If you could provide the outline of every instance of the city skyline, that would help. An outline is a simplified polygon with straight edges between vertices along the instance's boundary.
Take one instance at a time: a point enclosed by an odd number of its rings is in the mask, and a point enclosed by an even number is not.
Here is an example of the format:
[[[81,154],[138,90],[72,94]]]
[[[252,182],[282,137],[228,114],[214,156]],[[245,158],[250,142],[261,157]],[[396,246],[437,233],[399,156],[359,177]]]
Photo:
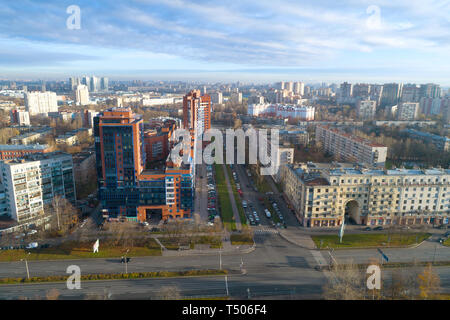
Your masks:
[[[203,80],[248,81],[269,81],[291,80],[340,82],[344,79],[353,82],[414,82],[419,83],[436,82],[449,87],[449,79],[444,77],[450,70],[447,60],[449,50],[448,1],[399,1],[392,3],[385,1],[346,2],[338,6],[328,1],[320,1],[314,5],[288,1],[273,3],[266,1],[247,1],[229,4],[209,3],[177,1],[144,0],[128,2],[118,1],[111,3],[98,0],[95,5],[83,0],[77,3],[80,9],[80,29],[69,30],[66,25],[70,15],[65,10],[72,4],[68,1],[48,1],[44,4],[28,2],[6,3],[0,15],[3,33],[0,37],[0,43],[4,44],[0,53],[1,78],[30,79],[52,79],[93,73],[113,79]]]

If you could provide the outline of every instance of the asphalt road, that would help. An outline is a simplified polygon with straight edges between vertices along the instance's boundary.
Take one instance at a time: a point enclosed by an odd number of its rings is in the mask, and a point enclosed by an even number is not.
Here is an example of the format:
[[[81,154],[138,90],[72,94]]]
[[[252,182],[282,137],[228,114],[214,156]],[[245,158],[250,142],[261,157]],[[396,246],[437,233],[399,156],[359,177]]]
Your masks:
[[[228,275],[230,295],[237,296],[247,293],[247,287],[255,295],[295,294],[305,298],[318,298],[325,280],[323,273],[313,270],[316,262],[308,250],[294,247],[277,235],[269,232],[262,232],[255,234],[257,249],[249,254],[242,255],[238,254],[222,255],[222,265],[224,269],[235,270],[238,274]],[[131,293],[136,294],[134,298],[147,298],[158,291],[160,287],[174,284],[179,288],[183,295],[192,296],[224,294],[225,290],[224,277],[199,277],[193,278],[130,280],[107,281],[108,285],[98,282],[90,282],[82,283],[82,291],[73,292],[63,288],[65,284],[48,284],[16,285],[0,286],[0,299],[24,296],[33,297],[37,295],[42,297],[49,288],[58,288],[69,296],[78,297],[92,293],[98,294],[105,286],[117,295],[122,295],[129,298]],[[156,257],[133,258],[128,265],[128,272],[140,271],[179,270],[219,268],[219,255],[211,256]],[[119,263],[117,259],[87,259],[67,261],[30,261],[29,265],[31,276],[66,274],[66,268],[70,265],[78,265],[84,274],[103,272],[110,272],[117,273],[124,272],[124,265]],[[9,263],[0,263],[0,277],[24,277],[26,273],[24,262],[13,262]],[[246,274],[240,274],[241,268],[242,263]]]
[[[204,221],[208,221],[207,198],[208,193],[207,186],[207,176],[206,165],[204,163],[196,165],[196,186],[195,191],[196,195],[195,200],[195,212],[200,214],[201,219]]]

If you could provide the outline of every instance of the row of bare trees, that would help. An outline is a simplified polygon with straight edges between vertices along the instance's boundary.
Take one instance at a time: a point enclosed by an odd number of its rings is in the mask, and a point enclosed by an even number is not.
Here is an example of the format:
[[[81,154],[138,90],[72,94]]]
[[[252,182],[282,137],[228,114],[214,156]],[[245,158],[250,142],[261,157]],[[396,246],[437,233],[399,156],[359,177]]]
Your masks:
[[[329,273],[328,281],[324,288],[324,295],[325,299],[334,300],[361,300],[374,299],[381,300],[438,299],[440,291],[440,278],[430,264],[422,269],[416,266],[409,268],[393,269],[388,276],[384,277],[386,285],[382,286],[380,290],[371,290],[367,289],[366,281],[367,277],[365,270],[352,263],[334,265]]]

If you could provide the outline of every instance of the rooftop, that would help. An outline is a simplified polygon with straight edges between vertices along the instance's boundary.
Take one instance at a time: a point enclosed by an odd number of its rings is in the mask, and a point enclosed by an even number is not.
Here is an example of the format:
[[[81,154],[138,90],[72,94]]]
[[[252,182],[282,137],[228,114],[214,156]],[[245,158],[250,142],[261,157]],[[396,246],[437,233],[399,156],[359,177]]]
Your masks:
[[[69,154],[61,152],[50,152],[52,153],[36,154],[31,154],[20,158],[7,160],[2,161],[3,163],[12,164],[10,165],[25,163],[29,162],[45,160],[58,158],[65,157],[70,157],[71,160],[72,158],[73,157]]]
[[[45,144],[33,144],[29,145],[0,145],[0,151],[7,151],[12,150],[10,151],[19,150],[44,150],[48,148],[49,148],[49,146]]]
[[[349,134],[337,129],[331,128],[328,126],[320,126],[323,128],[332,132],[350,139],[356,142],[358,142],[371,147],[385,147],[384,145],[365,139],[362,138],[354,135]]]

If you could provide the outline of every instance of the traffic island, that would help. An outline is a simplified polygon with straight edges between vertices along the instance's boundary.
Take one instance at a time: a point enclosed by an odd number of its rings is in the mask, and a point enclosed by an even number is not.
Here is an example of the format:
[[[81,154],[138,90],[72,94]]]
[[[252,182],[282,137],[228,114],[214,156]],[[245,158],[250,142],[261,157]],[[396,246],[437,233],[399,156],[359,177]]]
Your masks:
[[[337,249],[346,249],[369,248],[377,248],[382,247],[386,248],[393,247],[410,247],[419,244],[430,237],[431,237],[431,233],[412,233],[408,234],[396,233],[390,234],[352,234],[344,235],[341,243],[338,235],[313,235],[311,237],[318,249],[326,249],[330,248]]]
[[[229,274],[228,270],[205,269],[207,270],[172,271],[144,272],[109,274],[95,274],[81,275],[81,281],[90,281],[113,280],[136,279],[161,278],[176,277],[185,277],[208,276],[212,276],[225,275]],[[42,283],[55,282],[66,282],[69,276],[49,276],[47,277],[16,278],[0,278],[0,285],[17,284]]]

